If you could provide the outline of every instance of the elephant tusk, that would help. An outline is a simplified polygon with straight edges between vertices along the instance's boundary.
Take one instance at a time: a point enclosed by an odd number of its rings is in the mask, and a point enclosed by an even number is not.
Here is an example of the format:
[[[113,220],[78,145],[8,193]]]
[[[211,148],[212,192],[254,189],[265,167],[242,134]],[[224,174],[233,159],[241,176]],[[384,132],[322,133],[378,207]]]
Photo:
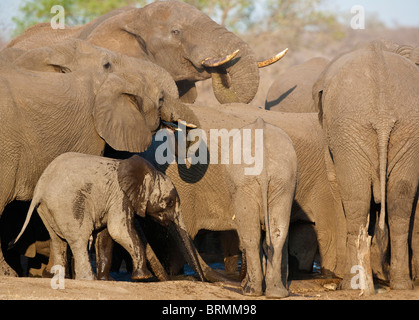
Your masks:
[[[286,49],[274,56],[269,59],[262,61],[258,62],[258,67],[261,68],[268,66],[275,63],[276,62],[283,58],[288,51],[288,48],[286,48]]]
[[[162,120],[161,123],[162,121],[163,126],[173,131],[184,131],[180,128],[180,124],[186,128],[187,129],[196,129],[197,127],[196,125],[187,123],[184,121],[178,118],[177,123],[175,123],[167,122]]]
[[[188,128],[192,129],[196,129],[197,127],[197,126],[193,124],[187,123],[183,120],[182,119],[178,119],[177,122],[180,123]]]
[[[161,121],[164,127],[174,132],[175,131],[182,131],[182,129],[178,128],[178,125],[177,124],[164,121]]]
[[[221,58],[208,58],[204,59],[201,63],[204,67],[217,67],[222,65],[230,61],[237,55],[240,50],[238,49],[231,54]]]

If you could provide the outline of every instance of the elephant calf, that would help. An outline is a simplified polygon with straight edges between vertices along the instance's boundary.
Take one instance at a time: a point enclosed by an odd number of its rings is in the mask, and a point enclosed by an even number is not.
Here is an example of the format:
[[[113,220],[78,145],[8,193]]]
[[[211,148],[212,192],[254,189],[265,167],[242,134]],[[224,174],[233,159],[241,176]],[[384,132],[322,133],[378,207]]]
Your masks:
[[[36,208],[51,237],[51,251],[54,264],[65,266],[66,241],[74,254],[76,279],[95,279],[90,265],[87,249],[89,239],[93,231],[107,227],[111,237],[128,251],[133,261],[132,279],[145,279],[152,276],[146,265],[145,250],[134,227],[134,213],[143,217],[147,214],[163,225],[173,224],[191,260],[187,258],[203,280],[203,275],[196,257],[196,252],[185,229],[181,215],[179,196],[170,179],[158,171],[144,159],[137,156],[124,160],[118,160],[72,152],[59,155],[44,171],[37,184],[24,226],[14,243],[16,243],[24,231],[35,208]]]
[[[236,218],[236,224],[242,252],[244,252],[247,264],[247,275],[243,285],[243,293],[249,295],[261,295],[263,278],[262,265],[260,257],[262,238],[261,229],[265,229],[265,236],[263,250],[266,256],[266,271],[265,275],[266,291],[266,297],[279,298],[289,295],[286,287],[288,254],[286,245],[291,213],[291,209],[294,198],[297,182],[297,157],[291,140],[281,129],[269,124],[259,118],[255,122],[243,127],[237,134],[244,135],[244,131],[249,130],[254,134],[254,140],[251,145],[255,145],[255,152],[261,152],[263,159],[262,169],[258,175],[247,175],[242,165],[229,164],[227,171],[230,178],[234,183],[235,187],[232,193],[232,204]],[[257,130],[263,133],[263,140],[257,138]],[[243,158],[245,150],[247,146],[243,146]],[[230,152],[234,149],[232,145]]]

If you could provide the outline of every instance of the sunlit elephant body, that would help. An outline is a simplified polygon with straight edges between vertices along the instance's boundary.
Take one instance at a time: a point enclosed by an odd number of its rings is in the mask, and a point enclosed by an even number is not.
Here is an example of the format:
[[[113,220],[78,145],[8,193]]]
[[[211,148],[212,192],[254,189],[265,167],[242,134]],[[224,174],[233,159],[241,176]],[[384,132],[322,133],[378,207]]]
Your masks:
[[[137,152],[144,151],[152,141],[152,135],[160,126],[160,113],[174,115],[172,111],[164,111],[162,104],[163,89],[142,74],[145,65],[140,61],[96,47],[81,41],[76,41],[67,45],[57,45],[61,50],[53,51],[49,57],[51,64],[60,68],[60,60],[67,55],[76,60],[80,52],[90,57],[95,63],[86,63],[75,71],[66,73],[30,71],[7,64],[1,64],[0,73],[1,111],[0,177],[2,182],[0,197],[0,213],[5,205],[13,200],[30,200],[35,186],[42,172],[55,157],[70,150],[88,154],[99,155],[103,154],[106,142],[115,149]],[[3,261],[1,268],[2,274],[15,274]]]
[[[248,102],[253,99],[257,91],[259,83],[259,77],[258,64],[253,52],[247,44],[235,35],[216,23],[203,13],[194,7],[179,1],[165,1],[153,3],[142,8],[123,8],[108,13],[80,27],[53,30],[49,23],[35,25],[9,43],[8,47],[27,49],[39,47],[56,43],[67,38],[78,38],[99,46],[130,56],[150,61],[166,69],[177,83],[180,94],[184,101],[193,102],[197,96],[195,82],[212,77],[214,93],[219,101],[223,103],[232,102]],[[218,67],[207,67],[203,65],[203,61],[209,58],[220,58],[231,54],[237,50],[240,50],[235,58],[229,62]]]
[[[75,262],[75,279],[94,279],[87,251],[89,239],[94,230],[107,227],[111,236],[129,252],[133,261],[133,270],[131,278],[137,280],[153,277],[146,265],[145,248],[134,227],[134,214],[144,217],[148,215],[165,225],[173,224],[185,249],[187,259],[204,280],[191,239],[185,230],[180,209],[179,197],[171,181],[145,160],[137,156],[124,160],[118,160],[84,154],[69,152],[59,156],[51,162],[42,174],[35,188],[33,197],[25,223],[14,244],[19,240],[30,220],[33,212],[36,208],[52,239],[52,258],[54,265],[66,266],[66,248],[69,243]]]
[[[282,129],[292,140],[297,155],[298,171],[298,181],[291,219],[291,223],[297,221],[314,225],[321,257],[322,272],[343,276],[344,264],[345,236],[346,232],[343,212],[338,195],[328,181],[323,152],[324,141],[322,129],[318,122],[317,114],[302,114],[280,113],[267,111],[243,104],[229,104],[223,106],[222,110],[216,106],[206,106],[190,105],[192,110],[198,118],[202,127],[209,135],[210,129],[225,129],[229,131],[251,123],[260,116],[264,121]],[[190,235],[194,238],[200,230],[211,230],[216,231],[235,230],[231,200],[231,191],[235,186],[231,186],[225,178],[228,173],[224,164],[208,164],[183,165],[174,163],[174,164],[160,166],[160,169],[170,177],[179,192],[186,226]],[[237,243],[230,239],[229,243],[232,248],[228,250],[226,263],[237,254]],[[149,160],[155,162],[155,150],[152,150],[155,141],[144,156]],[[313,242],[314,250],[317,244]],[[301,257],[306,252],[300,252]]]
[[[318,77],[330,61],[324,58],[318,57],[304,62],[304,63],[291,67],[279,75],[272,84],[268,91],[266,98],[265,105],[266,110],[281,112],[317,112],[316,106],[314,105],[312,97],[312,87]]]
[[[391,256],[390,275],[390,287],[396,289],[407,289],[412,288],[410,273],[409,248],[409,236],[412,218],[416,205],[419,180],[419,133],[417,129],[419,125],[419,73],[415,64],[398,54],[390,52],[378,42],[373,42],[368,45],[338,57],[329,65],[313,88],[313,97],[319,108],[319,118],[323,126],[327,143],[327,149],[333,161],[331,167],[336,177],[345,211],[347,226],[347,267],[344,286],[349,288],[352,275],[349,270],[355,265],[361,265],[366,269],[365,274],[370,275],[369,258],[361,259],[358,252],[360,247],[368,245],[368,238],[362,241],[361,230],[368,228],[371,199],[381,204],[380,221],[376,226],[374,235],[384,248],[388,240],[385,236],[385,221],[388,220]],[[369,290],[374,290],[370,284]]]
[[[265,109],[280,112],[318,112],[317,106],[314,104],[312,96],[312,88],[319,76],[327,66],[330,60],[321,57],[317,57],[306,61],[298,65],[292,67],[280,74],[278,78],[273,82],[267,93],[265,104]],[[382,41],[385,50],[396,53],[410,60],[419,66],[419,46],[414,47],[407,45],[402,45],[389,41]],[[361,42],[356,46],[360,48],[368,44]]]

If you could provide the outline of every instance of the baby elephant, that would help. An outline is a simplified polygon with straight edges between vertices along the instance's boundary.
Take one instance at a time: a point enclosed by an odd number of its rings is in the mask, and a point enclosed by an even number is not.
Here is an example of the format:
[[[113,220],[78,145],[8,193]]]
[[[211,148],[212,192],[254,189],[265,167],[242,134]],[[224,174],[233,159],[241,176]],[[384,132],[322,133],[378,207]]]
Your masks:
[[[133,261],[132,279],[145,279],[152,276],[146,265],[145,250],[134,227],[134,212],[143,217],[148,214],[163,225],[174,225],[185,248],[187,259],[203,280],[203,274],[197,259],[195,249],[187,233],[181,216],[179,196],[170,179],[158,171],[144,159],[136,155],[126,160],[119,160],[77,153],[66,153],[57,157],[44,171],[37,184],[24,226],[14,242],[15,244],[24,231],[35,208],[36,208],[51,237],[51,258],[55,265],[65,266],[66,241],[68,243],[74,256],[76,279],[95,279],[89,260],[87,248],[89,239],[93,231],[107,227],[112,238],[129,252]]]

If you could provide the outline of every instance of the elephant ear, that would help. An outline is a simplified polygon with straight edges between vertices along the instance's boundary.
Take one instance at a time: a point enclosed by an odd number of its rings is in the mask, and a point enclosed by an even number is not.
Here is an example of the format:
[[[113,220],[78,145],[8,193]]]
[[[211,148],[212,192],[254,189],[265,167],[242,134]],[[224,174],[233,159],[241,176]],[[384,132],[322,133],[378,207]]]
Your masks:
[[[98,53],[97,49],[93,46],[85,41],[77,39],[67,39],[58,43],[43,47],[32,49],[20,55],[14,62],[18,67],[28,69],[33,71],[50,72],[67,73],[75,71],[71,68],[75,68],[77,59],[83,54]]]
[[[65,55],[58,54],[52,47],[42,47],[40,48],[32,49],[20,55],[14,62],[17,67],[34,71],[51,72],[68,72],[68,69],[65,67],[66,61]]]
[[[134,209],[136,213],[142,217],[145,217],[148,201],[153,188],[155,176],[153,168],[146,160],[136,155],[134,155],[128,159],[120,161],[118,171],[118,182],[121,189],[129,200],[130,204]]]
[[[114,74],[110,74],[100,88],[96,96],[93,111],[93,117],[95,126],[98,133],[112,148],[119,151],[140,152],[144,152],[151,143],[153,131],[158,123],[159,117],[159,113],[157,109],[153,110],[147,113],[153,113],[152,117],[155,121],[151,124],[152,128],[149,127],[146,118],[146,113],[143,109],[143,100],[140,95],[133,95],[126,93],[125,88],[126,82]]]

